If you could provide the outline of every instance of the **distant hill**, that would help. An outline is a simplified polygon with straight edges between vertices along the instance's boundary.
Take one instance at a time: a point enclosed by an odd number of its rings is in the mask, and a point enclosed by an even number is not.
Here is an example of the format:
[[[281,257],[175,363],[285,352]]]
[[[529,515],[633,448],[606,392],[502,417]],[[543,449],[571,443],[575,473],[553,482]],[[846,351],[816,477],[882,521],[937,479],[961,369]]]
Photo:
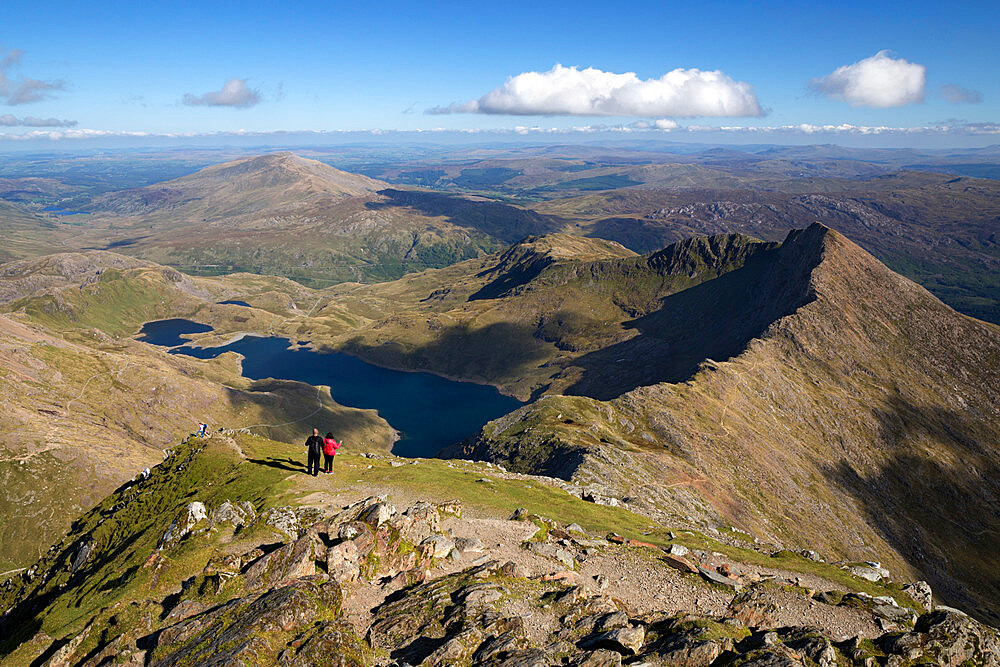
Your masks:
[[[390,188],[386,183],[288,153],[276,153],[213,165],[188,176],[137,189],[109,193],[98,198],[88,207],[87,227],[67,241],[73,248],[111,250],[176,267],[191,274],[210,275],[245,272],[285,276],[315,288],[345,281],[369,282],[397,278],[409,272],[438,267],[484,254],[529,233],[553,232],[564,224],[518,207],[479,197]]]
[[[923,285],[960,312],[1000,324],[1000,182],[927,173],[901,172],[860,180],[781,180],[742,184],[738,187],[700,184],[683,187],[632,188],[550,201],[533,206],[540,213],[561,218],[578,217],[581,234],[614,240],[638,252],[647,252],[692,235],[743,233],[774,241],[780,240],[792,229],[818,221],[845,234],[892,268]]]
[[[386,183],[360,175],[348,173],[318,161],[299,157],[287,151],[233,161],[207,167],[187,176],[145,187],[110,193],[97,198],[89,208],[93,211],[125,216],[144,216],[156,218],[185,218],[175,222],[206,221],[258,213],[289,207],[299,207],[320,199],[335,199],[368,194],[387,187]]]

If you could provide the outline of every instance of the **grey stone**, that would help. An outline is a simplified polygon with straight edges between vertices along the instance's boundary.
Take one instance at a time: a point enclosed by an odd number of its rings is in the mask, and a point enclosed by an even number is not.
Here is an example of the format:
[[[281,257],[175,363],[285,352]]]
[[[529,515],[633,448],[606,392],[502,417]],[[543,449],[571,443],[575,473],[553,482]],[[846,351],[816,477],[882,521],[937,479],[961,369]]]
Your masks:
[[[161,540],[160,545],[161,549],[172,544],[177,542],[189,533],[199,523],[207,518],[207,512],[204,504],[198,501],[195,501],[188,504],[182,516],[171,523]]]
[[[455,547],[455,543],[449,538],[442,534],[436,534],[425,539],[419,544],[422,546],[430,546],[431,548],[429,555],[434,558],[444,558],[448,556]]]
[[[472,552],[476,553],[480,553],[485,550],[485,546],[481,540],[477,537],[471,538],[457,538],[455,541],[455,549],[460,552],[464,553],[468,553]]]
[[[880,604],[873,607],[871,612],[875,615],[895,623],[911,623],[916,621],[916,616],[912,610],[901,608],[897,606],[885,605]]]
[[[635,655],[639,653],[645,640],[645,633],[642,627],[625,627],[603,632],[585,641],[585,647],[605,648],[617,651],[626,655]]]
[[[712,570],[698,566],[697,568],[700,575],[708,581],[739,591],[742,587],[739,582],[729,577],[727,577]]]
[[[226,500],[214,509],[210,515],[210,526],[215,526],[222,523],[229,523],[236,527],[241,526],[247,523],[248,518],[244,509]]]
[[[289,507],[278,507],[267,510],[259,517],[259,521],[281,533],[293,540],[298,538],[299,524],[299,519],[293,508]]]
[[[331,578],[341,583],[349,582],[357,580],[360,573],[358,548],[352,540],[346,540],[332,547],[327,550],[327,572]]]
[[[879,567],[857,565],[845,566],[847,571],[856,576],[874,582],[878,582],[889,577],[889,572],[883,568]]]
[[[529,551],[548,558],[551,558],[558,561],[568,569],[575,569],[576,563],[572,555],[566,550],[551,544],[536,542],[529,542],[528,547]]]
[[[384,502],[378,502],[363,509],[358,516],[359,521],[378,527],[389,521],[396,512],[392,506]]]
[[[677,544],[673,544],[667,549],[667,553],[675,556],[679,556],[683,557],[689,553],[689,549],[683,545]]]
[[[925,581],[917,581],[903,586],[903,592],[907,594],[926,611],[933,611],[933,599],[932,590],[929,584]]]
[[[618,652],[605,649],[598,649],[598,650],[587,653],[572,664],[576,667],[621,667],[622,663],[622,655]]]

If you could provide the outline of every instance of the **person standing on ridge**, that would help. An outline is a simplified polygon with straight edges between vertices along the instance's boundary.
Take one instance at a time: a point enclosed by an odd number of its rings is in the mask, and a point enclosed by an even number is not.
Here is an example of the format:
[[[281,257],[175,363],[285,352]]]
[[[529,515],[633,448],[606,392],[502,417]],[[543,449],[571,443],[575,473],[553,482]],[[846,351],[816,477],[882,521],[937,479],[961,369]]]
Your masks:
[[[307,439],[306,444],[308,454],[307,467],[307,472],[314,476],[318,475],[320,467],[320,456],[324,447],[324,440],[319,434],[319,430],[314,428],[311,436]]]
[[[336,452],[343,443],[341,442],[337,442],[334,438],[332,432],[328,432],[324,440],[324,467],[323,472],[326,474],[331,474],[334,456]]]
[[[198,426],[199,426],[198,430],[196,434],[197,437],[205,437],[207,430],[207,423],[199,423]]]

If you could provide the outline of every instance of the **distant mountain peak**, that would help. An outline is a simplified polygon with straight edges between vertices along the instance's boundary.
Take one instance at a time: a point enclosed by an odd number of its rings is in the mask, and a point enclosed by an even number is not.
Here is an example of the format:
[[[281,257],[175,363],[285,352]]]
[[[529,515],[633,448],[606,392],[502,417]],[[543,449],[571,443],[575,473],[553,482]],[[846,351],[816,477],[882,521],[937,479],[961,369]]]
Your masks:
[[[230,161],[210,166],[189,175],[149,186],[107,194],[95,200],[94,210],[124,216],[152,216],[167,213],[175,217],[179,212],[183,217],[208,220],[256,213],[273,209],[307,205],[315,200],[370,195],[389,186],[385,183],[365,176],[344,171],[319,161],[301,157],[290,152],[280,152]]]

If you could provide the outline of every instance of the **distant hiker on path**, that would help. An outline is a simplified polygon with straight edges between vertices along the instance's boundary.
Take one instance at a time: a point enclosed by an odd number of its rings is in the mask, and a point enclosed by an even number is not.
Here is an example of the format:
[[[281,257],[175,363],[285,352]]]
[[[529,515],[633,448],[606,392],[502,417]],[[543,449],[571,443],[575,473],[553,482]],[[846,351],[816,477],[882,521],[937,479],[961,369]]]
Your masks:
[[[334,456],[339,448],[343,443],[335,440],[332,433],[328,432],[324,440],[324,467],[323,472],[326,474],[331,474]]]
[[[319,434],[319,430],[314,427],[312,435],[305,442],[308,453],[307,472],[314,476],[318,475],[320,467],[320,457],[324,447],[324,440]]]
[[[207,430],[207,423],[199,423],[198,426],[199,426],[198,430],[196,434],[197,437],[205,437]]]

